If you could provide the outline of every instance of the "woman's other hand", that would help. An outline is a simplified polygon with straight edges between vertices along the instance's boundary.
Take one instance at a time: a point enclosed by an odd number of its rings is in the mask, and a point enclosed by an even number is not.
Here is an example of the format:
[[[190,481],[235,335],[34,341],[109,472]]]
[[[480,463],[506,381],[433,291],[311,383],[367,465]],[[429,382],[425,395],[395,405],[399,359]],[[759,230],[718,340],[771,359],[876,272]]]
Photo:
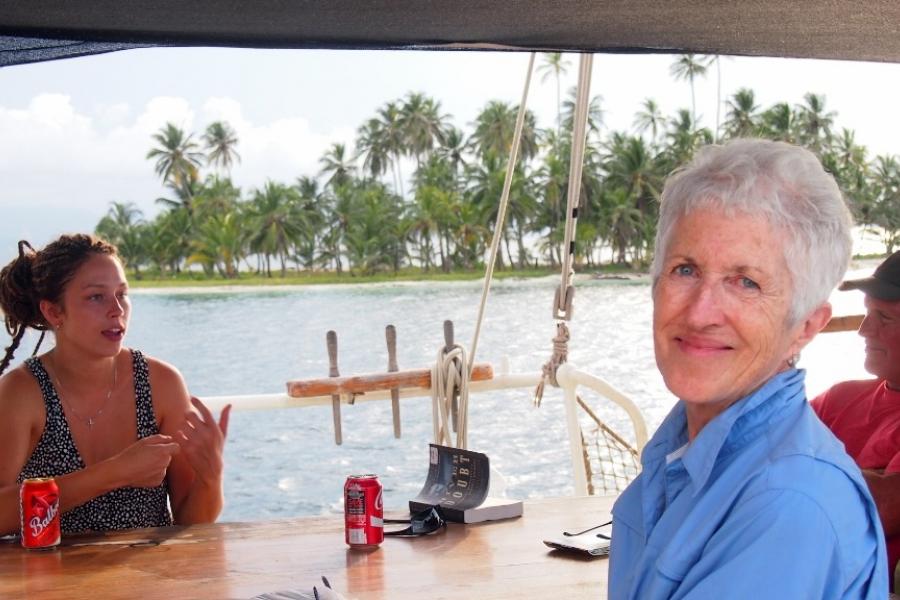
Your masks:
[[[177,441],[181,448],[183,455],[194,471],[195,475],[198,479],[215,482],[220,482],[223,469],[223,450],[227,433],[231,408],[230,404],[223,408],[217,422],[209,409],[197,398],[192,396],[190,400],[197,412],[189,411],[185,416],[184,426],[177,432]]]

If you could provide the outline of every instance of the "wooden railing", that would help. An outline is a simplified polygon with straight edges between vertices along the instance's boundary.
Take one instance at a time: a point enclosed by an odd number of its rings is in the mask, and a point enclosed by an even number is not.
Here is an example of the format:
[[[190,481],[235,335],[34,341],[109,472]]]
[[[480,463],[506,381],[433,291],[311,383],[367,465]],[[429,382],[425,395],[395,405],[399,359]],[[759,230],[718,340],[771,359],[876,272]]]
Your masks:
[[[849,331],[854,331],[858,330],[865,315],[848,315],[846,316],[842,316],[832,317],[831,319],[822,330],[822,333]]]

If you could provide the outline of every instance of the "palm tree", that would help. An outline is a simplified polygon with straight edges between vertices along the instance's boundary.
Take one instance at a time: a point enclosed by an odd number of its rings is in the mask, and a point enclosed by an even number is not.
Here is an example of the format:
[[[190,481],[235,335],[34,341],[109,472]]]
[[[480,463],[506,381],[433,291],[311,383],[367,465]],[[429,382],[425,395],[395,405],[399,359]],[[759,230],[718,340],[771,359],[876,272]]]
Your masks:
[[[726,103],[728,107],[724,127],[726,135],[730,137],[745,137],[755,134],[758,129],[758,113],[759,107],[755,102],[755,96],[753,90],[746,88],[740,88]]]
[[[399,197],[389,193],[384,186],[376,182],[361,182],[354,191],[354,203],[353,218],[348,224],[344,241],[349,262],[359,271],[365,274],[369,274],[388,268],[398,269],[404,253],[402,238],[403,223],[402,210]]]
[[[246,229],[241,220],[241,216],[237,211],[213,216],[200,226],[196,236],[192,241],[192,253],[187,259],[187,264],[201,264],[206,269],[216,268],[222,276],[229,279],[238,277],[238,266],[245,254]]]
[[[543,163],[536,173],[537,192],[539,199],[539,209],[531,225],[535,232],[546,232],[542,250],[549,256],[551,266],[555,266],[562,260],[561,247],[565,236],[560,236],[560,231],[564,231],[560,225],[565,217],[565,207],[568,190],[568,157],[563,155],[558,145],[551,143],[546,154],[543,158]]]
[[[504,102],[493,100],[476,117],[475,130],[470,139],[470,143],[482,159],[489,154],[502,158],[509,156],[515,130],[518,108]],[[523,162],[528,160],[536,154],[538,146],[537,141],[538,133],[534,113],[526,111],[522,134],[519,154]]]
[[[241,192],[239,188],[235,187],[230,178],[221,178],[210,175],[202,185],[195,185],[191,197],[190,208],[195,219],[200,222],[215,214],[224,214],[237,209],[241,203]]]
[[[607,173],[606,185],[622,188],[644,216],[653,216],[653,208],[660,195],[663,176],[650,149],[646,146],[642,137],[627,137],[611,148],[604,166]]]
[[[221,168],[226,174],[230,173],[231,166],[236,162],[240,162],[240,156],[235,148],[238,142],[237,134],[226,122],[216,121],[209,125],[202,137],[207,153],[207,162],[217,169]]]
[[[155,202],[171,209],[178,208],[183,208],[193,219],[195,208],[194,203],[195,197],[201,192],[202,184],[198,179],[199,173],[196,169],[187,172],[184,176],[167,182],[166,186],[171,192],[174,198],[158,197]]]
[[[178,187],[185,181],[198,179],[198,170],[204,158],[203,153],[199,151],[197,143],[193,141],[193,134],[185,136],[184,131],[170,122],[158,132],[151,137],[158,145],[147,153],[146,159],[156,159],[155,170],[164,183],[172,183]]]
[[[868,224],[873,201],[872,187],[866,148],[855,143],[855,132],[843,127],[841,133],[834,141],[833,145],[827,149],[822,159],[824,168],[833,174],[851,209],[858,222],[862,224]]]
[[[696,150],[702,145],[712,143],[713,139],[712,132],[705,128],[698,128],[693,120],[689,110],[681,109],[677,111],[676,116],[670,119],[667,135],[669,143],[665,150],[668,162],[664,171],[668,172],[691,160]]]
[[[688,80],[691,88],[692,107],[691,118],[695,123],[697,119],[696,113],[695,90],[694,84],[696,79],[706,75],[709,64],[709,57],[687,53],[680,55],[670,67],[670,73],[676,80]]]
[[[825,96],[807,92],[804,96],[804,104],[797,106],[800,142],[821,156],[823,149],[831,142],[833,124],[836,113],[825,110]]]
[[[655,100],[651,98],[646,98],[642,104],[641,110],[636,113],[634,120],[634,125],[638,133],[643,134],[649,129],[651,133],[650,143],[655,147],[659,131],[665,126],[665,119],[660,110],[658,105]]]
[[[546,82],[547,79],[551,77],[555,78],[556,82],[557,112],[557,140],[561,135],[562,124],[561,95],[561,88],[560,81],[561,75],[565,74],[570,64],[563,56],[561,52],[543,53],[544,62],[538,68],[538,72],[542,74],[541,83]]]
[[[339,187],[347,184],[352,177],[355,167],[352,158],[347,156],[346,148],[344,144],[338,143],[333,143],[327,152],[321,157],[319,161],[322,166],[319,174],[327,176],[326,186],[333,188]]]
[[[440,113],[440,103],[420,93],[408,93],[400,111],[399,125],[403,135],[406,150],[416,158],[417,167],[421,165],[422,157],[430,153],[434,147],[443,141],[449,116]]]
[[[125,265],[134,269],[135,277],[140,278],[140,266],[148,259],[146,225],[142,213],[134,203],[112,202],[106,216],[102,217],[95,230],[96,234],[102,237],[116,246]]]
[[[395,173],[396,180],[398,184],[397,189],[401,197],[405,197],[402,172],[400,164],[401,157],[408,153],[406,136],[402,126],[402,116],[401,111],[396,102],[389,102],[377,111],[381,126],[377,130],[381,137],[380,143],[391,158],[391,163]]]
[[[643,243],[644,235],[643,236],[645,217],[633,203],[631,195],[623,188],[617,187],[609,190],[604,194],[605,216],[603,220],[605,230],[604,235],[610,242],[615,261],[619,264],[628,264],[627,252]]]
[[[797,117],[792,108],[786,103],[782,102],[774,105],[762,114],[761,132],[769,139],[791,143],[795,143],[797,132]]]
[[[605,112],[601,105],[603,100],[601,95],[595,95],[590,99],[587,111],[586,128],[589,136],[592,133],[598,136],[604,123],[604,118]],[[572,87],[569,91],[567,99],[563,102],[562,111],[562,124],[565,131],[570,132],[573,130],[577,96],[577,87]]]
[[[296,189],[283,184],[268,181],[262,190],[256,190],[253,194],[248,211],[248,225],[252,233],[248,240],[251,251],[261,253],[265,259],[267,277],[271,277],[270,255],[279,257],[282,277],[286,277],[286,262],[291,253],[291,249],[301,238],[306,227],[305,216],[301,209],[299,195]]]
[[[392,150],[388,146],[382,127],[382,122],[375,118],[371,118],[357,130],[356,148],[357,152],[356,158],[363,157],[362,170],[377,179],[386,172],[391,162]],[[392,169],[395,189],[399,189],[395,173]]]
[[[896,245],[900,242],[900,163],[895,155],[888,156],[881,155],[876,157],[874,174],[875,204],[871,212],[873,223],[881,228],[882,241],[885,245],[887,253],[892,254]]]
[[[176,273],[180,273],[182,263],[190,253],[190,247],[193,236],[193,224],[191,214],[183,207],[175,207],[159,214],[153,223],[152,230],[150,252],[163,273],[165,265]]]

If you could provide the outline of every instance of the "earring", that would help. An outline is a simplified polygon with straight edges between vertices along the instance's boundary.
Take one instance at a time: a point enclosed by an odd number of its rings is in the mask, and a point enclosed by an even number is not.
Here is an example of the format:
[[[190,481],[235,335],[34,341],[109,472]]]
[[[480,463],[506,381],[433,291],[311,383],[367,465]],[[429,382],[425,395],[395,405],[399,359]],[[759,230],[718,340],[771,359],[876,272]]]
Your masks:
[[[799,361],[800,357],[800,353],[796,353],[787,359],[787,363],[789,367],[794,368]]]

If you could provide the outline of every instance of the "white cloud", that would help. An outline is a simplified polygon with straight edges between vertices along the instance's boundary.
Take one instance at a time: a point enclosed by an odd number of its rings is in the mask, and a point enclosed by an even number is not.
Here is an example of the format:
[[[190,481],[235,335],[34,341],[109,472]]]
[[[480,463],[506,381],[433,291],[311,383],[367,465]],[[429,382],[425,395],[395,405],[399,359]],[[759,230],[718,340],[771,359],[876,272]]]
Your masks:
[[[333,142],[352,144],[354,130],[346,127],[327,133],[313,132],[308,119],[302,117],[282,118],[266,123],[254,123],[244,117],[241,103],[233,98],[210,97],[199,108],[180,97],[163,96],[151,98],[137,114],[126,102],[99,106],[90,112],[78,112],[66,94],[41,94],[32,99],[25,109],[13,109],[0,106],[0,129],[3,133],[3,142],[0,146],[0,178],[4,183],[0,196],[0,207],[26,204],[51,207],[76,204],[87,214],[103,214],[112,200],[134,202],[148,214],[156,213],[155,198],[165,193],[154,172],[152,161],[146,159],[146,153],[153,146],[152,135],[170,122],[194,134],[198,141],[206,125],[215,120],[225,120],[235,129],[239,139],[238,150],[242,158],[233,173],[236,184],[247,189],[260,186],[268,179],[291,182],[301,175],[312,175],[318,171],[318,159]],[[92,222],[80,224],[81,228],[94,226]],[[44,213],[41,218],[52,219],[54,215]]]

